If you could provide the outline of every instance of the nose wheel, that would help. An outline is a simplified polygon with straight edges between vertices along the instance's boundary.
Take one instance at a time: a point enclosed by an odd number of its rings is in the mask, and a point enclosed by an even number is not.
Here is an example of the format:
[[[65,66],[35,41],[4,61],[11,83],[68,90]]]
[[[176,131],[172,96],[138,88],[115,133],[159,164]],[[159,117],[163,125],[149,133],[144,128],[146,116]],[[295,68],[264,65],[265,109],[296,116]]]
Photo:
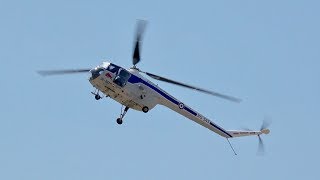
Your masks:
[[[101,98],[102,97],[98,94],[96,94],[95,97],[96,100],[100,100]]]
[[[118,120],[116,120],[117,124],[121,125],[123,123],[123,119],[125,115],[129,109],[129,107],[125,107],[124,111],[122,113],[122,109],[121,112],[120,117],[116,119]]]
[[[95,90],[94,92],[90,92],[94,95],[95,95],[95,99],[98,100],[100,100],[102,98],[99,93],[99,90]]]

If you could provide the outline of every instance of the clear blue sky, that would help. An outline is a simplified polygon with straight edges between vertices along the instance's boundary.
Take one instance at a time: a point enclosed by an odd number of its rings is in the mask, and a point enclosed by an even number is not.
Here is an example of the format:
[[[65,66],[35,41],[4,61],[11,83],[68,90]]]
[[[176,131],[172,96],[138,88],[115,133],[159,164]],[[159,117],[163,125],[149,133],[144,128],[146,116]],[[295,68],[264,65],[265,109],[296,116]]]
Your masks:
[[[0,180],[32,180],[137,179],[142,180],[185,179],[319,179],[320,144],[318,139],[320,90],[320,46],[319,1],[270,0],[257,2],[252,0],[234,1],[149,1],[145,0],[129,1],[62,1],[16,1],[0,0],[0,60],[1,64],[0,79]],[[93,90],[85,74],[44,78],[34,71],[41,69],[75,68],[94,67],[105,59],[126,67],[130,67],[135,19],[147,19],[149,23],[145,36],[142,52],[143,59],[138,67],[144,70],[242,98],[243,102],[239,104],[232,103],[185,89],[159,82],[161,87],[227,129],[249,128],[258,130],[265,115],[272,116],[271,134],[264,136],[267,154],[262,157],[256,155],[258,139],[253,137],[235,139],[231,140],[239,156],[234,156],[225,139],[164,107],[159,106],[147,114],[129,110],[123,125],[119,126],[115,121],[120,112],[120,105],[108,98],[97,102],[89,92]]]

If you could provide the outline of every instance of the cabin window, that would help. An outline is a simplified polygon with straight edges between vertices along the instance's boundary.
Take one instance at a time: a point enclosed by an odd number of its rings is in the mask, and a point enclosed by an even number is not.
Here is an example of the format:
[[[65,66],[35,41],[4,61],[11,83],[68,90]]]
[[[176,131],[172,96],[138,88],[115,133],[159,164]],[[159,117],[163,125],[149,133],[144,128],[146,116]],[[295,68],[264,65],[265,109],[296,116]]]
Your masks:
[[[131,75],[127,70],[120,68],[117,74],[117,75],[114,80],[114,83],[120,86],[120,87],[124,87],[126,84]]]

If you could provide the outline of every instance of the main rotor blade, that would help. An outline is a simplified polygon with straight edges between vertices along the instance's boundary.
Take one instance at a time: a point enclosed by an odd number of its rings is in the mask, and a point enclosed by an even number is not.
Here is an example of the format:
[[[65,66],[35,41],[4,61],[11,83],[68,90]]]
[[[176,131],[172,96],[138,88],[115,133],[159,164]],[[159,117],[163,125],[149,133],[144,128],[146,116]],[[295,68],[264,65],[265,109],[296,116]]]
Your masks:
[[[73,74],[80,73],[85,73],[90,71],[90,69],[67,69],[65,70],[47,70],[37,71],[40,75],[44,76],[55,75]]]
[[[136,32],[134,44],[133,58],[132,62],[134,66],[138,63],[140,62],[141,56],[140,58],[141,44],[142,38],[147,22],[148,21],[142,20],[138,20],[137,23],[136,28]]]
[[[212,91],[207,90],[197,87],[186,84],[179,82],[166,78],[153,74],[146,72],[144,72],[144,73],[153,78],[157,80],[163,81],[169,83],[184,87],[195,90],[208,94],[221,98],[235,102],[241,102],[241,99],[236,98],[231,96],[226,95]]]

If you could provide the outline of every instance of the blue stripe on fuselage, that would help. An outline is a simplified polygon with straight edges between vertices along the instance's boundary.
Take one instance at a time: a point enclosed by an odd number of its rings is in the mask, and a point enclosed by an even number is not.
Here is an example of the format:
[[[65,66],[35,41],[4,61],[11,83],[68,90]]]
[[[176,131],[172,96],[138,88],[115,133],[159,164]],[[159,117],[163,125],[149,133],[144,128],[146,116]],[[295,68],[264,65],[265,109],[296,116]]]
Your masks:
[[[138,77],[132,74],[128,81],[129,82],[134,84],[136,83],[140,83],[144,84],[150,88],[154,90],[167,99],[177,105],[179,104],[179,102],[159,89],[149,83]]]
[[[129,77],[128,82],[133,83],[131,84],[141,83],[147,86],[155,91],[173,103],[177,105],[181,104],[175,99],[170,96],[162,91],[151,84],[140,78],[132,74],[131,73],[130,79]],[[208,123],[217,129],[224,133],[230,137],[232,137],[229,133],[219,127],[210,121],[210,123]],[[184,107],[185,110],[195,116],[199,115],[198,114],[198,113],[192,110],[188,107]]]
[[[197,116],[197,113],[193,111],[188,107],[184,107],[184,109],[195,116]]]

